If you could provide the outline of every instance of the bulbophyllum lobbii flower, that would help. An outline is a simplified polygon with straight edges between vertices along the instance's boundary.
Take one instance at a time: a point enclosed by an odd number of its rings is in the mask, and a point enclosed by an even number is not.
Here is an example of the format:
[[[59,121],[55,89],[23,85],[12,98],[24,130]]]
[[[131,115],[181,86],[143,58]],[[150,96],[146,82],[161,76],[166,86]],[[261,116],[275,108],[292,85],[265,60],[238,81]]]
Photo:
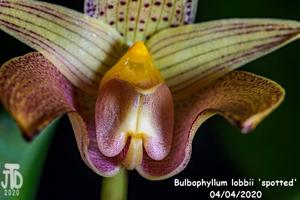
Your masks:
[[[269,19],[230,19],[192,24],[198,2],[194,0],[161,1],[89,0],[85,1],[85,12],[90,16],[59,6],[43,2],[27,0],[0,0],[0,28],[38,51],[11,60],[2,65],[0,72],[0,91],[2,103],[10,112],[20,126],[26,138],[31,138],[56,118],[67,113],[72,124],[81,155],[86,164],[97,173],[104,176],[112,176],[118,172],[120,168],[135,169],[143,176],[149,179],[163,179],[176,174],[185,168],[190,158],[193,138],[199,126],[207,119],[216,114],[220,114],[246,133],[256,127],[259,122],[280,104],[284,96],[284,90],[275,82],[251,73],[233,70],[253,60],[269,53],[300,37],[300,23],[296,21]]]

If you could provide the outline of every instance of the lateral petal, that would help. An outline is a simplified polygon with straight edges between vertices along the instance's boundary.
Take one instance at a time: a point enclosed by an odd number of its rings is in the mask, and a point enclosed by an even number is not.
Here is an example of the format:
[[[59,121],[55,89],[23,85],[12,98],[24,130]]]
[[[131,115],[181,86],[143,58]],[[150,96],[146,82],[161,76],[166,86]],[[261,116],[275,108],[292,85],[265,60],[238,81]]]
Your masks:
[[[85,0],[85,5],[84,12],[90,16],[96,17],[117,29],[125,38],[126,42],[130,45],[137,41],[145,41],[148,36],[165,28],[178,26],[180,25],[192,23],[194,20],[196,12],[198,0],[164,0],[166,1],[158,0],[141,0],[137,1],[129,0]]]
[[[300,22],[296,21],[268,19],[225,19],[178,27],[173,29],[167,29],[160,32],[151,37],[147,43],[147,45],[152,56],[155,64],[159,69],[173,93],[183,93],[187,88],[191,88],[201,80],[203,86],[233,70],[251,61],[269,53],[299,38],[300,36]]]
[[[95,172],[104,176],[113,176],[119,169],[117,158],[109,158],[104,156],[99,150],[96,142],[94,112],[96,97],[88,95],[76,87],[60,73],[54,65],[39,53],[34,52],[13,59],[4,64],[0,69],[0,99],[3,104],[16,120],[23,132],[25,137],[30,139],[48,125],[50,122],[66,113],[68,113],[75,132],[76,139],[83,159],[89,167],[93,169]]]
[[[70,9],[44,2],[27,0],[4,0],[0,2],[0,29],[6,32],[33,48],[39,51],[56,66],[61,73],[70,80],[73,84],[90,93],[97,93],[97,89],[101,78],[106,71],[115,63],[122,54],[123,40],[119,33],[111,27],[100,21],[84,15]]]
[[[70,93],[72,89],[70,84],[41,54],[34,52],[12,59],[1,66],[0,71],[0,97],[3,104],[10,112],[20,126],[26,138],[30,139],[37,133],[50,123],[54,119],[62,115],[67,112],[70,112],[75,110],[70,98]]]
[[[183,170],[187,165],[191,155],[192,145],[192,141],[199,126],[207,119],[215,114],[219,114],[223,116],[230,122],[240,128],[242,132],[247,133],[258,125],[258,123],[279,105],[282,101],[284,97],[284,90],[277,83],[262,77],[250,73],[238,71],[234,71],[214,82],[205,88],[199,85],[199,89],[196,93],[192,93],[184,99],[175,102],[175,123],[172,147],[170,154],[163,161],[155,161],[148,157],[144,156],[142,164],[138,169],[139,173],[146,178],[155,180],[164,179],[174,175]]]

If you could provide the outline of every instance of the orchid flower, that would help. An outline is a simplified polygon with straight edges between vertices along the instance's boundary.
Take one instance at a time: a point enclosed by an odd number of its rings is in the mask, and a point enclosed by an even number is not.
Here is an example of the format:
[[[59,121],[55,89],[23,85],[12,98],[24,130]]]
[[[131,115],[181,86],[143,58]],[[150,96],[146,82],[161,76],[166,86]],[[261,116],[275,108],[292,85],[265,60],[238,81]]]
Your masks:
[[[144,0],[137,1],[121,0],[85,0],[85,15],[67,8],[44,2],[28,0],[0,0],[0,28],[38,51],[14,58],[2,65],[0,72],[0,96],[3,104],[18,123],[25,137],[30,139],[42,130],[53,120],[67,113],[71,122],[82,158],[91,169],[103,176],[114,176],[121,168],[136,169],[143,177],[153,180],[165,179],[182,171],[188,163],[191,155],[192,141],[199,126],[207,119],[216,114],[222,115],[231,123],[240,128],[243,133],[247,133],[256,127],[258,123],[279,105],[284,97],[284,89],[273,81],[251,73],[234,70],[295,40],[300,37],[300,22],[288,20],[270,19],[227,19],[193,24],[197,6],[197,0],[176,0],[156,1]]]

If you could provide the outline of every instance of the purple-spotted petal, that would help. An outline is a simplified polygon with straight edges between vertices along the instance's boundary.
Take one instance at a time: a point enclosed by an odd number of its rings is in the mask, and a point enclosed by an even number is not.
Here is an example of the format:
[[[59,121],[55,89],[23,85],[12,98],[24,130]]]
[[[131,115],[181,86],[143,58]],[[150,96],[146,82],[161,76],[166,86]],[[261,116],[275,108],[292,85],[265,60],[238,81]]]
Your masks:
[[[183,170],[186,166],[190,158],[192,146],[192,141],[197,130],[204,121],[215,114],[219,114],[225,117],[228,121],[237,126],[244,132],[250,131],[266,116],[272,111],[282,102],[284,95],[284,91],[279,85],[272,81],[262,77],[249,73],[238,71],[234,71],[206,87],[198,86],[199,90],[195,93],[191,93],[183,99],[179,101],[175,101],[175,123],[172,147],[170,154],[163,160],[159,161],[155,161],[147,156],[144,156],[142,164],[138,169],[139,173],[146,178],[155,180],[167,178],[176,174]]]
[[[40,131],[54,119],[62,115],[67,112],[75,111],[71,97],[72,87],[68,81],[39,53],[29,53],[24,56],[18,57],[11,60],[2,65],[0,69],[0,97],[3,104],[9,111],[19,124],[26,138],[30,138],[34,136],[34,134]]]
[[[136,1],[128,0],[85,0],[85,5],[84,12],[90,16],[96,17],[117,29],[125,38],[127,43],[131,44],[137,41],[145,41],[148,36],[165,28],[178,26],[180,25],[192,23],[194,20],[196,12],[198,0],[143,0]]]
[[[74,129],[77,142],[82,157],[86,164],[90,167],[97,173],[104,176],[113,176],[119,169],[117,157],[109,158],[104,156],[99,150],[97,144],[95,130],[94,107],[95,109],[96,96],[91,96],[76,87],[59,72],[55,66],[39,53],[35,52],[13,59],[4,64],[0,69],[0,99],[3,104],[16,120],[23,132],[25,137],[30,139],[56,118],[57,118],[68,112],[69,117]]]

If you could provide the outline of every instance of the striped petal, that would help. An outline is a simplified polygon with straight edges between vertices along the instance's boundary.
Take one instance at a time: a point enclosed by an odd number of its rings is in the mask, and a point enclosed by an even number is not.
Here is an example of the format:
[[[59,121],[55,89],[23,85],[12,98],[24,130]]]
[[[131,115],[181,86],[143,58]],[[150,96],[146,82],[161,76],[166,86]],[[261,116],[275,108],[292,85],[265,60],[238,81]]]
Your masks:
[[[74,129],[77,142],[79,148],[83,159],[89,167],[97,173],[104,176],[113,176],[119,169],[118,162],[116,157],[110,158],[104,156],[98,149],[95,131],[95,122],[94,113],[96,97],[88,95],[76,87],[59,72],[56,67],[39,53],[31,53],[24,56],[12,59],[3,65],[0,69],[0,99],[3,104],[16,120],[23,132],[25,137],[30,139],[56,118],[68,112],[69,117]]]
[[[0,0],[0,29],[8,33],[35,49],[39,51],[57,67],[61,73],[71,81],[75,85],[90,93],[97,93],[98,84],[102,76],[118,59],[122,53],[122,49],[123,39],[115,30],[106,24],[77,12],[63,7],[43,2],[27,0]]]
[[[194,88],[193,86],[201,80],[201,84],[205,85],[209,82],[249,62],[273,51],[300,37],[300,23],[295,21],[264,19],[229,19],[227,20],[220,20],[191,25],[179,27],[174,29],[168,29],[155,34],[147,43],[149,50],[153,57],[155,65],[158,67],[170,88],[173,93],[183,93]]]
[[[115,28],[126,38],[126,42],[130,45],[137,41],[144,41],[146,38],[154,33],[167,27],[173,27],[193,22],[196,12],[198,0],[133,0],[85,0],[85,13],[91,16],[96,17],[109,24]]]
[[[215,114],[219,114],[223,116],[230,122],[240,128],[242,132],[246,133],[256,127],[258,123],[272,111],[282,102],[284,95],[284,91],[279,85],[272,81],[262,77],[257,76],[253,74],[239,71],[234,71],[214,82],[205,88],[198,84],[198,91],[183,100],[176,102],[175,111],[175,123],[172,147],[170,154],[163,161],[155,161],[145,155],[142,164],[138,169],[139,173],[146,178],[155,180],[168,178],[180,172],[186,167],[191,155],[192,145],[192,141],[199,126],[207,119]]]

